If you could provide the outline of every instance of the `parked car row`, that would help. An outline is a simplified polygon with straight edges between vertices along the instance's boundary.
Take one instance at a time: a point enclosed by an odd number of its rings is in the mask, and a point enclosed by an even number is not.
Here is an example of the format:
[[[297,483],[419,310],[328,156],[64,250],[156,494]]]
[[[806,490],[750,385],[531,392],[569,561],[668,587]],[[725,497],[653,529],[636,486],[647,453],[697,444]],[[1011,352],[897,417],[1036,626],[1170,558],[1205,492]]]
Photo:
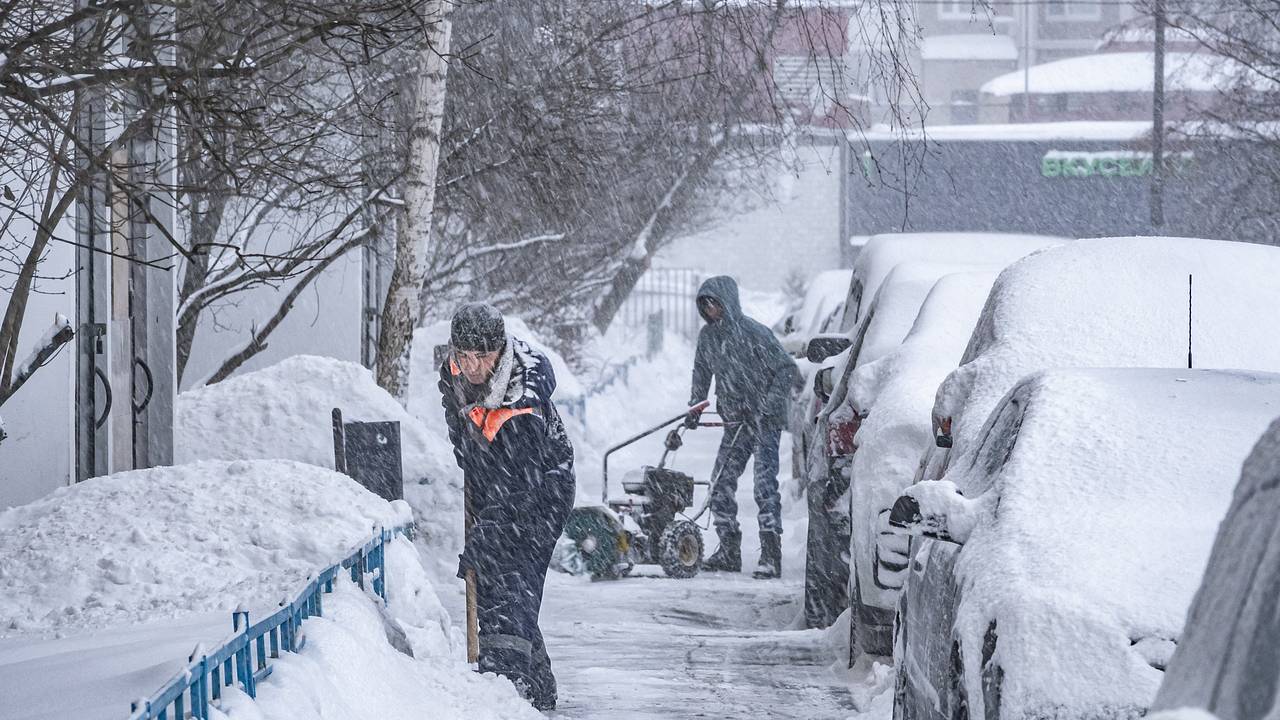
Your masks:
[[[1280,674],[1280,613],[1276,612],[1280,522],[1273,490],[1280,482],[1280,422],[1280,363],[1280,247],[1181,238],[1027,239],[1021,251],[990,237],[973,243],[1005,256],[908,249],[964,243],[973,235],[873,237],[854,266],[845,307],[844,343],[819,334],[805,348],[820,368],[812,378],[814,399],[802,414],[810,511],[810,567],[806,573],[806,618],[817,626],[850,608],[852,653],[896,656],[895,718],[902,720],[1029,718],[1136,718],[1153,709],[1200,708],[1234,720],[1273,715]],[[888,315],[911,317],[872,331],[883,303]],[[870,281],[877,288],[869,304],[858,299]],[[872,272],[888,255],[898,260],[890,270]]]

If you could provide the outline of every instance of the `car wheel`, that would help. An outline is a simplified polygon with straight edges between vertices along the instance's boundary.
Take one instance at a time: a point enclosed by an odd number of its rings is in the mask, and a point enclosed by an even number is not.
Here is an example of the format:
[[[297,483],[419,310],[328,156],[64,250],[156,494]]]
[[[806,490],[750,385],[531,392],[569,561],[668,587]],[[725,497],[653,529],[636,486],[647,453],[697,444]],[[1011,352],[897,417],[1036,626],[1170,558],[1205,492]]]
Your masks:
[[[811,487],[809,493],[809,522],[806,551],[805,580],[805,616],[807,628],[825,628],[833,623],[848,604],[848,564],[844,557],[848,543],[848,537],[839,531],[837,524],[826,506],[825,492]]]

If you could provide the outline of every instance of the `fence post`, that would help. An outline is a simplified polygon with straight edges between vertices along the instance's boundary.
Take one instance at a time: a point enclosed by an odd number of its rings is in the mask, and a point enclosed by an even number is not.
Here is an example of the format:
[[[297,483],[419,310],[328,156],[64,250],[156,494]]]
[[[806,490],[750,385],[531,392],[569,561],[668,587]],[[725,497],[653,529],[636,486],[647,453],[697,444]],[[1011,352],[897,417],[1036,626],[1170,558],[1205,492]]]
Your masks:
[[[251,698],[256,698],[256,690],[251,656],[252,652],[252,642],[249,635],[250,624],[248,610],[238,609],[233,615],[233,631],[242,632],[245,640],[244,646],[236,655],[236,665],[238,681],[242,684],[244,692]]]
[[[648,359],[652,359],[662,351],[664,335],[664,311],[660,308],[649,315],[647,321],[647,336],[646,351]]]

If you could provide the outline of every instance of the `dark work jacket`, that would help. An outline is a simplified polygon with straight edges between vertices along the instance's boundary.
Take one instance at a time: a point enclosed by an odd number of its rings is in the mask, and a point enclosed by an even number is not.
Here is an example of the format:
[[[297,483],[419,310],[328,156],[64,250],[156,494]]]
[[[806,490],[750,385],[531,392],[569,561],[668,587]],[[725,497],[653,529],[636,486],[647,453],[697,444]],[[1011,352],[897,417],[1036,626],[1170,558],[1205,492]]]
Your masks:
[[[798,371],[794,361],[769,329],[757,321],[742,313],[737,283],[729,276],[716,276],[706,280],[699,289],[698,298],[711,297],[725,309],[722,318],[714,322],[708,321],[699,334],[693,370],[690,405],[706,400],[713,377],[716,385],[717,410],[728,420],[784,421],[791,387]]]
[[[556,385],[550,361],[523,342],[510,336],[488,386],[471,386],[450,357],[441,365],[439,382],[445,416],[456,459],[468,483],[474,525],[467,539],[467,552],[478,562],[507,564],[525,562],[529,556],[546,554],[557,539],[574,498],[573,449],[551,397]]]

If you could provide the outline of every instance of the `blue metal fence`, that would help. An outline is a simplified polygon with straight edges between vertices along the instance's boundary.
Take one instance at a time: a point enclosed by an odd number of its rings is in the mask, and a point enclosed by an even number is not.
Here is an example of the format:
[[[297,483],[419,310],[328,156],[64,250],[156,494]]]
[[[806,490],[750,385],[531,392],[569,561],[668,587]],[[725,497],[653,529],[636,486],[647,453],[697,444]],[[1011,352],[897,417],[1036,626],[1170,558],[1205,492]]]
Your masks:
[[[128,720],[163,720],[208,719],[210,704],[220,700],[225,687],[238,687],[250,697],[256,697],[257,684],[272,673],[271,660],[279,657],[282,651],[298,652],[306,645],[301,623],[309,617],[323,615],[323,594],[332,593],[334,579],[346,569],[352,580],[364,590],[367,576],[371,579],[372,589],[381,599],[386,600],[385,561],[385,544],[399,534],[412,535],[412,526],[401,526],[392,530],[376,529],[372,537],[338,563],[313,576],[291,602],[282,602],[279,610],[255,624],[249,624],[249,613],[240,607],[233,614],[233,632],[213,650],[199,648],[188,659],[188,664],[150,698],[134,702]]]

